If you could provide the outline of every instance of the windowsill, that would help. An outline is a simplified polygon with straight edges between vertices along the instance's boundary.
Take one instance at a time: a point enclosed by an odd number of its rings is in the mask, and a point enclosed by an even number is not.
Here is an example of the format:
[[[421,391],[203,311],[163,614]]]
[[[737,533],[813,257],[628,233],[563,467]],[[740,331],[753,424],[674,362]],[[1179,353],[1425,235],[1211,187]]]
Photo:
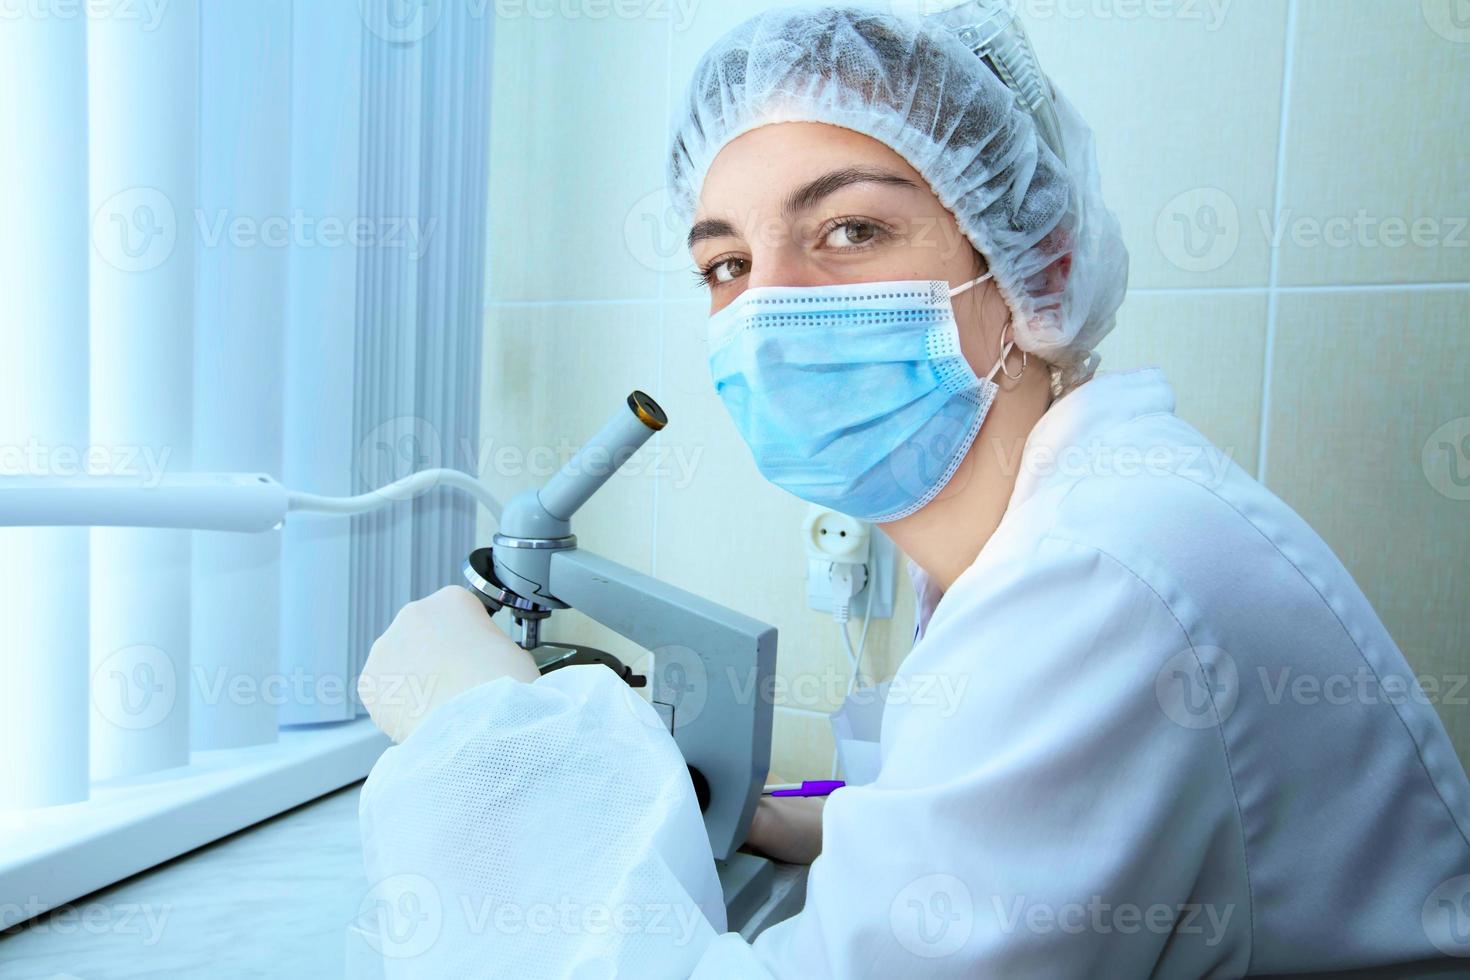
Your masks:
[[[364,778],[389,742],[366,717],[337,725],[281,730],[276,743],[239,749],[194,752],[189,766],[95,787],[87,802],[0,815],[0,930]]]

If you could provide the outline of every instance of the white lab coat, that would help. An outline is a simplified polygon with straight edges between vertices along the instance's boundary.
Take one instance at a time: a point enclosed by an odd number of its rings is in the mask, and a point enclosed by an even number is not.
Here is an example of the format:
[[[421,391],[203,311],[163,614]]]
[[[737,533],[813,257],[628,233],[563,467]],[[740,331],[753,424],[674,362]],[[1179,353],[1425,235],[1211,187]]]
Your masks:
[[[822,854],[811,868],[805,910],[750,943],[703,930],[638,961],[636,975],[715,977],[1218,977],[1370,967],[1428,959],[1461,934],[1440,927],[1469,889],[1470,785],[1434,710],[1369,604],[1331,551],[1300,518],[1173,414],[1173,393],[1157,369],[1101,375],[1054,403],[1028,438],[1012,498],[995,535],[940,600],[894,680],[883,715],[879,778],[835,793],[824,809]],[[500,681],[465,694],[379,764],[363,797],[365,838],[410,803],[424,834],[447,833],[420,818],[463,792],[492,794],[504,768],[457,745],[451,758],[441,750],[434,726],[512,728],[540,710],[619,737],[581,748],[595,766],[628,767],[629,744],[652,745],[682,793],[668,737],[636,711],[611,673],[591,666],[528,685]],[[683,833],[678,854],[660,854],[653,886],[640,853],[638,880],[675,908],[710,907],[710,876]],[[598,947],[605,966],[633,962],[579,935],[544,939],[546,972],[562,976],[572,959]],[[668,803],[623,814],[652,842],[662,821],[693,819]],[[409,870],[399,842],[372,839],[369,874]],[[516,794],[557,796],[558,777],[518,773]],[[571,808],[564,819],[575,835],[608,832]],[[494,974],[499,935],[481,935],[486,976]],[[537,874],[526,865],[495,886],[511,894]],[[432,774],[466,766],[480,772],[478,786]]]

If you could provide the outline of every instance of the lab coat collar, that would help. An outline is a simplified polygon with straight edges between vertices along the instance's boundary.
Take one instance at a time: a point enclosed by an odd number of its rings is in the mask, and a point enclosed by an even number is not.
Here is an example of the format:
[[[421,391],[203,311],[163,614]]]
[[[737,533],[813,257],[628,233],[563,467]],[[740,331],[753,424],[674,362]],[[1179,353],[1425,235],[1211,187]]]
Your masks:
[[[1058,471],[1069,447],[1079,447],[1084,453],[1093,445],[1105,442],[1107,433],[1119,425],[1145,415],[1173,412],[1176,404],[1173,391],[1159,367],[1145,367],[1121,372],[1100,372],[1090,380],[1055,401],[1033,427],[1023,448],[1017,478],[1007,508],[1008,513],[1015,510],[1038,490],[1043,482]]]
[[[917,643],[923,636],[929,621],[943,594],[922,568],[910,558],[907,562],[907,570],[915,595],[915,630],[912,643]]]
[[[1077,445],[1085,450],[1089,442],[1102,442],[1106,433],[1118,425],[1147,414],[1172,413],[1176,405],[1173,390],[1158,367],[1148,367],[1120,372],[1102,372],[1054,402],[1032,429],[1023,448],[1018,476],[1006,512],[1011,513],[1036,492],[1043,480],[1057,469],[1057,463],[1066,448]],[[919,565],[910,559],[906,567],[915,592],[916,624],[914,643],[921,639],[943,594]]]

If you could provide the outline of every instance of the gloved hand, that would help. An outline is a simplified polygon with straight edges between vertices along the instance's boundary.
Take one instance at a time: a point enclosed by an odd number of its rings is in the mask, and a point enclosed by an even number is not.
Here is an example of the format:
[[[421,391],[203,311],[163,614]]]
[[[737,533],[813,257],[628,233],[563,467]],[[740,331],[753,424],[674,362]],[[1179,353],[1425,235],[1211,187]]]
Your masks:
[[[425,598],[407,604],[398,613],[385,633],[374,643],[356,688],[374,723],[396,742],[403,742],[434,709],[473,687],[505,676],[529,683],[540,677],[533,658],[492,622],[481,602],[463,587],[448,586]]]

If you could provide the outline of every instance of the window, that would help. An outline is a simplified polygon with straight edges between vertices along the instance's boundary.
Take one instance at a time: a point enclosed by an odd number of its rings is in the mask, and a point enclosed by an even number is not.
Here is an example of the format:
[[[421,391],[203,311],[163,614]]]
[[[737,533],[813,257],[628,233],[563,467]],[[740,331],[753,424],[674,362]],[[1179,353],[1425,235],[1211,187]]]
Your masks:
[[[353,0],[303,4],[79,6],[77,16],[15,20],[0,39],[2,88],[26,97],[0,99],[0,122],[12,147],[0,153],[0,178],[10,190],[0,221],[0,259],[8,270],[0,335],[0,480],[40,476],[158,481],[185,472],[267,473],[293,489],[337,496],[365,492],[426,466],[470,466],[454,454],[477,441],[487,166],[489,17],[451,5],[414,30],[364,14]],[[0,660],[7,682],[0,701],[0,928],[362,777],[387,743],[359,713],[353,682],[371,643],[402,603],[453,581],[474,537],[474,501],[438,492],[355,518],[298,514],[268,533],[122,528],[0,528]]]

